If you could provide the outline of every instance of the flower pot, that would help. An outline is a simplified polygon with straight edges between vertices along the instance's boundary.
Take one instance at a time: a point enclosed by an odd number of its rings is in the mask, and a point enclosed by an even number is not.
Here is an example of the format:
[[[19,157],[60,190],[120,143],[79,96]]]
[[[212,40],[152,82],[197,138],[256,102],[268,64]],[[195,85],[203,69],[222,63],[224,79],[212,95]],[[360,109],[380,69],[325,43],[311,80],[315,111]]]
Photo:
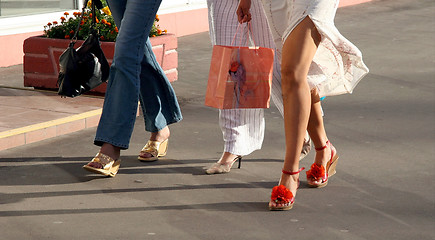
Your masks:
[[[35,36],[26,39],[23,44],[24,58],[23,64],[24,78],[24,87],[33,87],[39,89],[47,89],[54,90],[58,88],[57,81],[59,70],[59,57],[68,46],[71,40],[66,39],[54,39],[41,36]],[[151,43],[157,60],[162,67],[169,80],[172,82],[178,80],[178,73],[177,69],[178,65],[177,40],[175,34],[166,34],[156,37],[150,38]],[[110,65],[113,58],[115,42],[102,42],[101,46]],[[106,88],[106,83],[105,83],[91,91],[95,93],[104,93]],[[77,41],[74,47],[79,47],[84,41]]]

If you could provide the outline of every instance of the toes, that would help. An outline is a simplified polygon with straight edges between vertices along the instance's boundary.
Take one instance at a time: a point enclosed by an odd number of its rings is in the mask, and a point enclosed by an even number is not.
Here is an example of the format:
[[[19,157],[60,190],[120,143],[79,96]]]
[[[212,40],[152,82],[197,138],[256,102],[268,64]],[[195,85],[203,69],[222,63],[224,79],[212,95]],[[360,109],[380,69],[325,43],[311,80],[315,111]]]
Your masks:
[[[308,178],[308,182],[311,184],[320,184],[321,182],[321,180],[309,179]]]
[[[288,203],[280,203],[276,205],[280,208],[283,208],[288,206]]]
[[[91,162],[87,165],[94,168],[96,168],[101,169],[102,167],[102,165],[100,163],[96,162]]]
[[[279,203],[272,201],[269,202],[269,207],[276,208],[284,208],[289,206],[290,204],[289,202],[285,203],[286,202],[277,202]]]
[[[153,155],[149,153],[145,152],[146,153],[142,153],[141,152],[140,157],[146,158],[150,158],[154,156]]]

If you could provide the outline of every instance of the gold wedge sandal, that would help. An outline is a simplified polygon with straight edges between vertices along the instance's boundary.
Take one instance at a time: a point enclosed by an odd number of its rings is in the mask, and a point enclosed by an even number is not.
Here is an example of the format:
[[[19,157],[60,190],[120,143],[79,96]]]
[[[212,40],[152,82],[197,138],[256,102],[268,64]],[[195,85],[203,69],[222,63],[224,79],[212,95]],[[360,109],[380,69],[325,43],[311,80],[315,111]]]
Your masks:
[[[120,159],[115,160],[112,158],[102,153],[98,153],[89,163],[83,166],[84,169],[91,172],[104,175],[105,176],[109,176],[114,177],[117,173],[119,169],[121,161]],[[97,163],[101,164],[102,168],[96,168],[88,165],[91,163]]]
[[[145,146],[143,148],[140,153],[138,157],[138,160],[145,162],[155,161],[158,160],[158,157],[162,157],[166,155],[168,147],[168,139],[165,140],[161,142],[149,140]],[[142,155],[147,154],[151,155],[151,157],[145,157]]]

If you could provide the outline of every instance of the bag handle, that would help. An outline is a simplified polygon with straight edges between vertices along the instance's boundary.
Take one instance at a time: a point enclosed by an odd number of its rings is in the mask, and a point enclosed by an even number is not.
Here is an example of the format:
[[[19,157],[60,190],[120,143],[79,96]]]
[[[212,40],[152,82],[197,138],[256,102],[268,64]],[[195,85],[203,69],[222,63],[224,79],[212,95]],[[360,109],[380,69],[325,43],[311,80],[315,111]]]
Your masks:
[[[250,36],[252,40],[253,42],[255,48],[256,46],[255,40],[252,33],[251,22],[247,22],[248,30],[248,37],[246,39],[246,43],[248,40]],[[242,25],[242,23],[240,23],[237,27],[235,34],[231,43],[231,46],[234,46],[234,44],[237,34],[240,32],[240,36],[243,32],[243,29],[240,28]],[[240,41],[239,45],[242,45],[242,39],[240,39]],[[240,31],[238,30],[240,29]]]
[[[95,31],[93,32],[97,31],[96,24],[96,6],[98,9],[102,9],[103,7],[102,2],[99,0],[91,0],[91,4],[92,8],[91,11],[92,15],[92,19],[91,30]],[[82,12],[80,17],[80,21],[79,21],[73,36],[71,41],[70,44],[74,45],[77,40],[79,30],[80,30],[81,23],[83,20],[85,9],[89,1],[90,0],[85,0],[82,8]]]

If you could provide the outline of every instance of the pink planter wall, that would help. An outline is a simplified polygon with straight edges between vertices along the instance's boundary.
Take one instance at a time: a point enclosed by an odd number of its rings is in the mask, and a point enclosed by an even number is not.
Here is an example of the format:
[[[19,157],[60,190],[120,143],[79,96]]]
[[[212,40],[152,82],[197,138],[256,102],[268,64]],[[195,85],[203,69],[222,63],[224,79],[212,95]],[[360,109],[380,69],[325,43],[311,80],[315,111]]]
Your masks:
[[[65,39],[51,39],[38,36],[34,36],[26,39],[23,44],[24,56],[24,62],[23,66],[24,76],[24,86],[45,89],[57,89],[57,78],[59,71],[59,66],[58,61],[59,57],[68,46],[70,41]],[[177,37],[173,34],[167,34],[157,37],[150,38],[156,58],[160,64],[171,82],[178,80],[178,68]],[[110,65],[113,58],[115,44],[112,42],[102,42],[101,46]],[[103,84],[92,91],[102,93],[105,93],[106,84]],[[74,47],[79,47],[83,41],[78,41]]]

